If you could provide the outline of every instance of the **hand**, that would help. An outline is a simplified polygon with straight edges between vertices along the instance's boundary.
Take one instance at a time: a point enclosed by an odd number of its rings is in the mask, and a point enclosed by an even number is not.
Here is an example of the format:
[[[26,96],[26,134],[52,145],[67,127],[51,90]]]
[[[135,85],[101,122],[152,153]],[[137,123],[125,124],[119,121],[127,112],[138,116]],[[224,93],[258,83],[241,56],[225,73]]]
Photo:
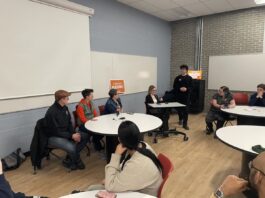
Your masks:
[[[2,162],[0,158],[0,175],[4,174],[3,173]]]
[[[76,142],[80,142],[81,140],[81,138],[80,133],[75,133],[72,135],[72,139]]]
[[[220,188],[220,190],[224,193],[224,197],[236,194],[241,192],[247,189],[248,181],[247,181],[236,176],[230,175],[226,177],[226,178],[222,184]]]
[[[122,146],[122,144],[118,144],[120,145],[117,145],[115,152],[115,154],[117,154],[122,155],[127,149],[127,148]]]
[[[186,92],[187,90],[187,88],[185,87],[181,87],[180,90],[182,92]]]
[[[257,93],[257,98],[262,98],[263,96],[263,91],[262,93],[261,91]]]

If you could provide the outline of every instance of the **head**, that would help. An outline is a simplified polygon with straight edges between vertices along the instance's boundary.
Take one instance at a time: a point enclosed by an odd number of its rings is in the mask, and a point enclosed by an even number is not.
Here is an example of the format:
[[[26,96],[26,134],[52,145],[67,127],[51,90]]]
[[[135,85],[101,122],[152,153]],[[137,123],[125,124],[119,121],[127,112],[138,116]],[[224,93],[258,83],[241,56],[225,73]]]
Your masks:
[[[250,174],[249,179],[250,185],[254,188],[259,192],[262,190],[265,194],[265,152],[261,152],[251,163],[250,161]]]
[[[117,89],[110,89],[109,93],[108,93],[110,97],[111,98],[116,100],[120,97],[119,96]]]
[[[152,95],[150,94],[155,95],[156,94],[157,90],[155,86],[154,85],[150,85],[148,89],[148,94],[149,94]]]
[[[180,66],[181,75],[186,75],[188,72],[188,68],[189,70],[188,65],[183,64],[183,65]]]
[[[227,86],[223,86],[219,88],[218,93],[219,95],[223,97],[227,94],[228,94],[230,90],[229,89]]]
[[[72,94],[64,90],[59,90],[57,91],[56,91],[54,95],[55,97],[55,101],[57,102],[62,106],[67,105],[69,102],[69,96]]]
[[[141,138],[140,131],[136,124],[130,121],[125,121],[121,123],[118,129],[118,136],[119,140],[123,147],[127,148],[128,151],[137,151],[141,154],[151,159],[160,172],[161,170],[162,172],[162,166],[160,162],[154,153],[150,150],[146,148],[146,144],[143,142],[141,142]],[[129,160],[130,156],[128,155],[125,159],[122,165],[122,170],[124,166],[127,160]],[[142,146],[140,146],[140,143],[142,143]]]
[[[260,93],[264,94],[265,92],[265,84],[260,84],[258,85],[257,86],[257,92]]]
[[[140,142],[140,131],[136,124],[130,121],[125,121],[121,123],[118,129],[118,137],[120,142],[123,146],[129,150],[137,150],[138,146]]]
[[[83,98],[88,101],[92,101],[93,99],[93,91],[94,93],[93,89],[85,89],[81,92],[83,97]]]

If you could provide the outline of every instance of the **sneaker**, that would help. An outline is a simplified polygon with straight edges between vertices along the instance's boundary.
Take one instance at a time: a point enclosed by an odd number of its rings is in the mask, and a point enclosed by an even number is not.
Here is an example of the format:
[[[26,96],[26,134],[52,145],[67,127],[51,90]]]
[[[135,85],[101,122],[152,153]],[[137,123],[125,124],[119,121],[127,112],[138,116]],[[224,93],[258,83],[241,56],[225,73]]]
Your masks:
[[[183,127],[185,130],[189,130],[189,127],[187,125],[183,125]]]
[[[77,165],[76,164],[71,162],[69,163],[66,162],[68,161],[63,160],[63,166],[68,169],[75,170],[77,170]]]
[[[209,135],[213,133],[214,132],[213,128],[206,127],[206,134]]]

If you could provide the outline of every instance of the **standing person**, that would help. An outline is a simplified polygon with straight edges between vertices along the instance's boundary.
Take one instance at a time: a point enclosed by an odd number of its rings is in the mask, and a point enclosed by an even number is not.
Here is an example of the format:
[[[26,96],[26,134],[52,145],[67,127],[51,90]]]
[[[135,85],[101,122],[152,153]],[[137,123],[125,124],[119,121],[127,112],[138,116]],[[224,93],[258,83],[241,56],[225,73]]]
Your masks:
[[[224,126],[225,121],[228,117],[228,115],[222,112],[221,109],[224,108],[234,108],[236,104],[235,103],[235,99],[234,101],[233,96],[230,92],[228,87],[224,86],[223,86],[219,88],[218,93],[217,93],[212,97],[211,106],[209,112],[208,112],[205,120],[206,124],[206,130],[208,135],[214,132],[213,127],[213,122],[216,121],[217,121],[216,130]]]
[[[86,145],[88,141],[88,135],[84,133],[80,132],[75,132],[71,120],[71,115],[69,111],[67,106],[69,99],[70,93],[64,90],[59,90],[55,92],[55,100],[54,104],[50,107],[46,113],[45,117],[47,124],[49,135],[48,145],[49,145],[55,148],[59,148],[66,151],[68,155],[64,161],[63,160],[63,165],[73,170],[80,169],[84,169],[85,167],[80,157],[80,152]]]
[[[96,109],[93,102],[93,89],[84,89],[81,93],[83,97],[83,99],[81,99],[77,107],[76,111],[78,119],[78,125],[80,130],[92,136],[93,140],[94,147],[96,151],[101,151],[103,148],[100,141],[103,137],[102,135],[98,135],[91,132],[92,131],[87,130],[85,126],[84,126],[87,121],[96,121],[97,113]]]
[[[260,106],[265,107],[265,84],[261,84],[257,85],[257,92],[252,95],[251,95],[249,103],[250,106]]]
[[[179,122],[180,126],[182,124],[184,129],[189,130],[188,123],[188,111],[190,103],[190,96],[192,88],[192,77],[188,75],[188,66],[186,65],[181,65],[180,68],[181,74],[179,75],[175,78],[173,86],[174,92],[176,95],[177,102],[184,104],[186,106],[182,108],[179,108],[178,112],[179,118]]]
[[[110,89],[109,93],[108,93],[110,97],[109,98],[106,103],[105,106],[104,114],[110,114],[119,112],[120,114],[122,111],[122,105],[117,89]]]

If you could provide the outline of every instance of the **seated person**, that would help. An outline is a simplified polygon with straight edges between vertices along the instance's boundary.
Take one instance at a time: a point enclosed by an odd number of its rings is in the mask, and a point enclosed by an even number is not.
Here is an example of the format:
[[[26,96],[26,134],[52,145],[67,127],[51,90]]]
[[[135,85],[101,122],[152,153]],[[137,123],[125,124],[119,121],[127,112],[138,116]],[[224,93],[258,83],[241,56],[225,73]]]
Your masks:
[[[150,85],[148,89],[148,94],[145,99],[146,110],[146,114],[154,115],[155,116],[160,118],[163,122],[163,124],[161,128],[162,131],[166,131],[170,128],[168,126],[169,114],[165,109],[153,108],[148,105],[149,104],[156,104],[161,102],[163,100],[158,98],[156,87],[154,85]]]
[[[225,198],[242,192],[248,189],[248,185],[249,186],[256,190],[259,198],[264,198],[265,196],[265,152],[261,152],[253,161],[250,162],[250,169],[249,182],[236,176],[231,175],[226,178],[222,184],[218,189],[215,194],[212,195],[211,198]],[[254,195],[249,196],[252,198],[257,197]]]
[[[231,108],[235,107],[235,99],[234,101],[233,96],[230,92],[228,87],[224,86],[222,86],[216,94],[212,97],[211,106],[209,111],[206,117],[206,122],[207,128],[206,126],[207,134],[210,134],[214,132],[213,127],[213,122],[217,120],[217,124],[216,129],[223,127],[225,120],[229,119],[228,118],[228,115],[222,112],[221,109],[224,108]]]
[[[104,185],[98,185],[90,186],[88,190],[94,190],[105,189],[108,191],[116,193],[120,192],[131,191],[137,191],[146,194],[157,196],[158,191],[161,184],[163,180],[162,177],[162,166],[159,161],[154,152],[149,145],[145,143],[140,141],[140,133],[139,129],[132,121],[126,121],[121,123],[118,129],[118,135],[120,143],[117,147],[115,153],[112,154],[111,160],[109,164],[105,168],[105,179],[103,182]],[[125,153],[125,158],[121,163],[121,156]]]
[[[0,160],[0,198],[44,198],[46,197],[32,196],[27,196],[23,193],[14,193],[11,188],[9,184],[5,178],[4,173],[3,175],[3,171],[1,159]]]
[[[249,103],[249,106],[260,106],[265,107],[265,84],[259,84],[257,87],[257,92],[252,95],[251,95]]]
[[[117,89],[112,89],[109,91],[109,95],[110,97],[107,101],[105,105],[104,115],[105,114],[110,114],[119,112],[120,114],[122,111],[122,104],[118,94]]]
[[[95,117],[97,117],[97,112],[93,102],[93,89],[86,89],[82,91],[83,100],[82,98],[78,105],[76,111],[78,118],[78,120],[77,120],[79,128],[81,131],[86,133],[93,137],[93,141],[94,147],[96,151],[101,151],[103,148],[100,141],[103,137],[104,136],[93,133],[85,128],[84,124],[88,121],[96,121]]]
[[[70,93],[64,90],[59,90],[55,92],[55,100],[54,104],[50,107],[46,113],[45,118],[47,122],[49,140],[48,141],[48,145],[52,147],[61,149],[67,152],[67,156],[63,163],[64,166],[73,170],[80,169],[84,169],[85,166],[80,158],[80,154],[81,150],[85,147],[88,141],[88,136],[86,133],[78,132],[78,133],[74,131],[73,126],[71,120],[71,115],[66,105],[68,104]]]

